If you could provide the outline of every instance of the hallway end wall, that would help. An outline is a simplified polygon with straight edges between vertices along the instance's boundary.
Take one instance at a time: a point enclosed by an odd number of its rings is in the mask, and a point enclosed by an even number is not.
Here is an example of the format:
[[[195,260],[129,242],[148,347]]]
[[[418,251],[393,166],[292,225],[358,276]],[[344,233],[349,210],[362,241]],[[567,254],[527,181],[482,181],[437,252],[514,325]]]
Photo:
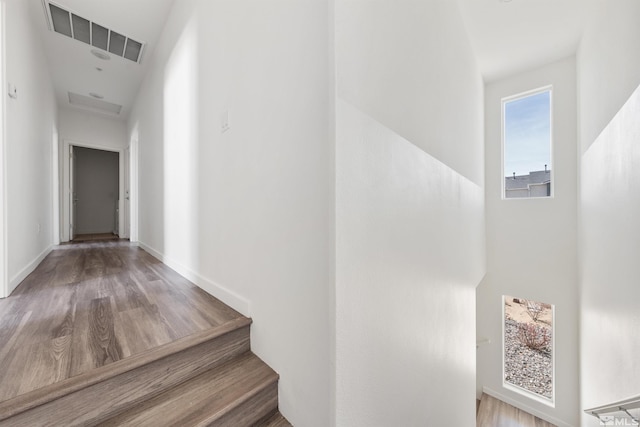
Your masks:
[[[69,145],[75,145],[111,151],[118,151],[120,155],[119,194],[124,196],[125,190],[124,168],[129,166],[125,163],[124,154],[128,144],[127,129],[127,122],[121,119],[79,109],[66,107],[59,110],[59,159],[61,184],[60,189],[60,238],[63,243],[69,241],[69,211],[70,205],[69,182],[70,173],[69,152]],[[123,225],[125,224],[123,200],[119,202],[119,220],[121,237],[128,237]]]
[[[66,107],[59,110],[59,132],[61,140],[71,140],[79,142],[87,143],[116,151],[126,148],[128,142],[127,135],[127,123],[125,120],[75,108]]]

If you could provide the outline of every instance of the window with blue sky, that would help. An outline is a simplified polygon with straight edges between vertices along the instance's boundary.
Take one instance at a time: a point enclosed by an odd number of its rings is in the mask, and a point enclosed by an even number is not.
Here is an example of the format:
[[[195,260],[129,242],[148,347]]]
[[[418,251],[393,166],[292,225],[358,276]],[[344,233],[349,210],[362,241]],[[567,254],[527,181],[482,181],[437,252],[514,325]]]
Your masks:
[[[552,157],[551,152],[551,89],[547,88],[536,92],[503,100],[503,121],[504,175],[505,179],[504,192],[505,198],[531,197],[546,197],[551,196]]]

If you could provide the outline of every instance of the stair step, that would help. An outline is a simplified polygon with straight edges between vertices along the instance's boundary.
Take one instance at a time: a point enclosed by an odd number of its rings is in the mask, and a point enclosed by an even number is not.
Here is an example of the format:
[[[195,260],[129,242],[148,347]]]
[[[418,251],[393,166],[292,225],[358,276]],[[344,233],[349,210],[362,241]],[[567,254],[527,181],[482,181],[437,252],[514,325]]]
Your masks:
[[[107,420],[137,405],[187,381],[250,350],[249,336],[250,318],[239,318],[224,324],[127,358],[0,403],[0,425],[23,426],[46,425],[94,425]]]
[[[277,389],[278,375],[255,355],[251,351],[239,356],[153,398],[105,422],[102,426],[143,426],[155,427],[159,425],[203,426],[250,426],[277,410]]]
[[[257,423],[255,427],[292,427],[292,424],[282,416],[282,414],[278,411],[269,417],[258,423]]]

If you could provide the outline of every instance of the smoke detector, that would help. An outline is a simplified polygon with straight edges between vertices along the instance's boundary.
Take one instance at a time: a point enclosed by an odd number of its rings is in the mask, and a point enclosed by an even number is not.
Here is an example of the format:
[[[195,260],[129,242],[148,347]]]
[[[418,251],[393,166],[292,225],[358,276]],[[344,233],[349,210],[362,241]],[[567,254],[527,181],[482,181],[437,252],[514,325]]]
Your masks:
[[[109,55],[105,53],[98,49],[92,49],[91,52],[94,56],[102,60],[109,60],[111,59]]]

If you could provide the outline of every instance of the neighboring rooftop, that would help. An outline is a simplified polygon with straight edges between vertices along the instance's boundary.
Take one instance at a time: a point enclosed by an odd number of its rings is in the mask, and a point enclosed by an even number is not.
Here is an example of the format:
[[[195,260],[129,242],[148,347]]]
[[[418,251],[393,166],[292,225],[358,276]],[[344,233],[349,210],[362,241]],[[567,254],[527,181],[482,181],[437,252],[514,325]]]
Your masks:
[[[533,171],[526,175],[521,175],[505,176],[505,198],[536,197],[546,197],[551,195],[551,170],[544,170],[542,171]]]

